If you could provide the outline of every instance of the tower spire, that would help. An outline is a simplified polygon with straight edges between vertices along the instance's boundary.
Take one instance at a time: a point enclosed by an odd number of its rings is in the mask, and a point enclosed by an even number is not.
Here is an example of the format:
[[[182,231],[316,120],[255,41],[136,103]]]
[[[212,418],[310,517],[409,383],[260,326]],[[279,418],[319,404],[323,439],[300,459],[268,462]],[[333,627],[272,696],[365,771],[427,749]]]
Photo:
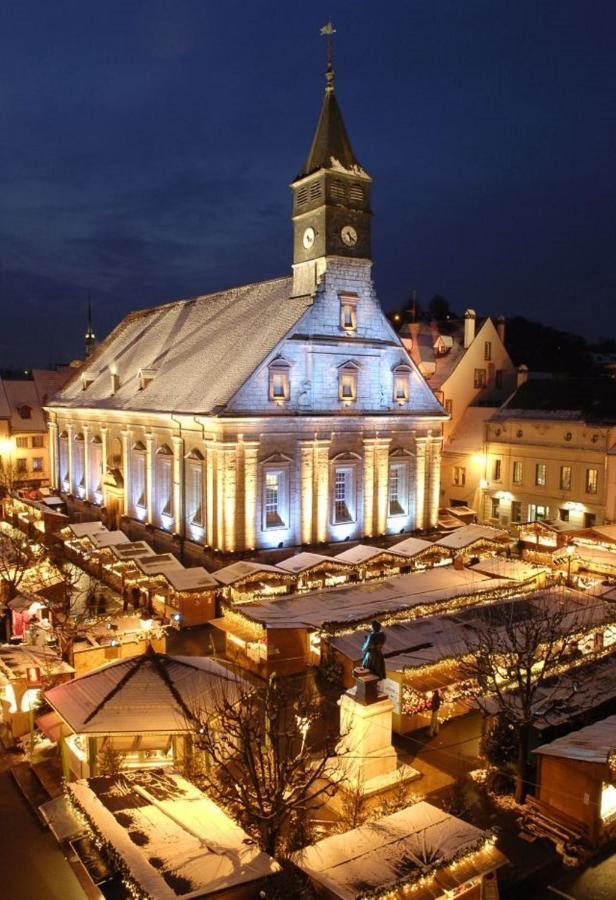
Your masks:
[[[91,300],[91,295],[88,293],[87,316],[87,327],[85,335],[85,354],[86,358],[91,354],[96,344],[96,337],[93,328],[92,323]]]
[[[326,93],[334,93],[334,84],[333,49],[333,36],[336,32],[331,20],[321,28],[320,32],[321,36],[325,36],[327,44],[327,65],[325,77],[326,79]]]

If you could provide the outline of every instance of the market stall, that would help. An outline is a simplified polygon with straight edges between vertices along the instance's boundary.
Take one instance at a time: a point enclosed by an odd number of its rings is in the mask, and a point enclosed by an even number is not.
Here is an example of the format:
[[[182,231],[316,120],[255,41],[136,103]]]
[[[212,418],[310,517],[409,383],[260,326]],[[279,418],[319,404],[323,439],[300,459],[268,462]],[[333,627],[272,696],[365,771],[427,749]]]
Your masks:
[[[141,615],[126,615],[100,620],[83,628],[70,647],[70,662],[78,676],[113,661],[130,658],[147,652],[149,648],[162,653],[166,652],[166,634],[163,621],[145,613]]]
[[[353,566],[336,558],[314,553],[302,552],[277,563],[278,568],[295,576],[297,590],[301,592],[323,588],[345,583],[350,579],[353,573]]]
[[[33,730],[33,712],[40,701],[41,691],[52,685],[57,685],[70,679],[75,670],[50,648],[21,644],[23,645],[0,645],[0,723],[3,728],[3,737],[6,744],[11,745],[15,739]]]
[[[382,578],[410,572],[412,567],[409,556],[391,549],[386,549],[367,545],[359,544],[336,555],[335,559],[353,566],[355,570],[354,574],[357,580],[364,581],[376,578]]]
[[[278,595],[290,594],[293,590],[296,582],[296,576],[289,572],[285,572],[277,566],[257,562],[241,560],[219,569],[212,574],[221,587],[221,595],[223,599],[236,603],[242,603]]]
[[[437,540],[435,544],[448,550],[458,561],[467,562],[474,559],[506,552],[511,547],[512,539],[506,531],[483,525],[469,524],[458,528],[453,532]]]

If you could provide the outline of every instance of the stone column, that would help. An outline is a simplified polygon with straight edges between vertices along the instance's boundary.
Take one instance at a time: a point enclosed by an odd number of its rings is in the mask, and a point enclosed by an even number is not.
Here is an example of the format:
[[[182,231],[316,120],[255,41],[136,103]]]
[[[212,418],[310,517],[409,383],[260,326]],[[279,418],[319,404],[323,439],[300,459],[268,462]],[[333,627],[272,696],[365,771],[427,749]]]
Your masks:
[[[91,483],[90,470],[90,446],[89,442],[90,438],[90,429],[89,425],[83,425],[83,432],[84,441],[83,446],[83,466],[84,494],[84,499],[87,501],[91,501],[90,483]]]
[[[123,468],[124,485],[123,498],[123,507],[122,512],[125,517],[129,512],[129,495],[131,488],[130,465],[130,429],[124,428],[121,433]]]
[[[375,528],[374,511],[375,505],[374,501],[375,475],[376,438],[365,438],[363,442],[364,448],[363,489],[363,504],[364,510],[363,533],[366,537],[373,537],[375,533]]]
[[[377,496],[376,497],[376,526],[378,534],[385,534],[387,529],[387,517],[389,493],[389,449],[392,438],[379,438],[376,445],[376,462],[375,467]]]
[[[432,437],[430,440],[430,460],[429,483],[428,522],[428,527],[432,528],[436,526],[438,519],[438,511],[440,503],[440,481],[441,463],[442,437]]]
[[[415,529],[423,530],[426,526],[425,512],[426,496],[426,455],[427,437],[415,438],[416,460],[416,473],[415,484],[416,506]]]
[[[175,532],[181,536],[185,535],[184,483],[185,474],[184,471],[184,440],[179,436],[173,435],[172,440],[173,445],[172,476],[174,527]]]
[[[258,468],[257,460],[260,441],[243,441],[244,476],[244,540],[242,549],[249,550],[255,550],[257,541],[257,502]]]
[[[224,551],[233,552],[236,548],[236,497],[237,479],[236,475],[237,455],[237,443],[228,441],[218,444],[218,494],[217,498],[219,527],[218,534],[218,548]]]
[[[74,426],[71,424],[67,424],[66,428],[67,434],[67,454],[68,476],[69,493],[74,493],[73,476],[73,453],[74,431]]]
[[[58,489],[59,485],[60,477],[58,470],[57,433],[57,423],[49,421],[48,426],[49,456],[50,480],[52,489]]]
[[[299,536],[301,544],[307,545],[312,543],[313,539],[314,486],[314,441],[299,441],[300,465],[300,498],[299,502],[300,520]]]
[[[316,507],[315,538],[316,542],[326,542],[328,535],[329,491],[329,450],[331,439],[315,439],[314,466]]]
[[[145,474],[146,517],[146,521],[148,525],[152,525],[154,516],[153,503],[153,478],[154,456],[153,446],[154,444],[154,437],[152,433],[146,433],[145,437],[146,441]]]

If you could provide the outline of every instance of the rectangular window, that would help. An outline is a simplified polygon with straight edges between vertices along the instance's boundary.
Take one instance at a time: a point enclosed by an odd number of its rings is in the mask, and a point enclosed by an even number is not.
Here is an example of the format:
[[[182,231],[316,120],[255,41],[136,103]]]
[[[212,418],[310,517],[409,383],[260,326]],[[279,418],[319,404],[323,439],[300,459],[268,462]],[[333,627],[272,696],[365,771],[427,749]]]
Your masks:
[[[499,369],[495,371],[495,386],[497,390],[501,390],[503,386],[503,370]]]
[[[41,434],[40,436],[33,436],[31,445],[33,449],[39,449],[43,448],[44,444],[44,438]]]
[[[515,523],[516,521],[517,523],[521,522],[521,501],[511,501],[511,521]]]
[[[486,373],[486,369],[478,369],[480,368],[474,370],[474,388],[477,389],[485,388],[487,383]]]
[[[484,361],[490,361],[492,357],[492,346],[491,342],[484,342]]]
[[[584,528],[593,528],[596,523],[596,514],[592,513],[584,513]]]
[[[21,474],[25,474],[27,471],[27,458],[16,458],[16,469],[17,473]]]
[[[530,522],[538,521],[542,521],[549,518],[549,507],[539,504],[529,504],[528,511],[528,517]]]
[[[409,397],[409,378],[408,374],[397,373],[394,377],[394,399],[399,403],[403,403],[407,401]]]
[[[280,473],[276,472],[266,472],[265,479],[265,522],[266,528],[276,527],[284,524],[280,516]]]
[[[491,498],[491,517],[496,520],[499,516],[500,508],[500,500],[497,498]]]
[[[347,299],[341,299],[340,306],[340,326],[346,331],[355,331],[357,327],[357,318],[356,301],[352,301]]]
[[[28,436],[17,436],[15,442],[16,448],[23,449],[28,449]]]
[[[350,402],[356,400],[357,390],[357,373],[353,370],[347,369],[347,370],[339,372],[339,398],[344,401]]]
[[[192,465],[190,472],[190,497],[191,509],[190,520],[193,525],[203,526],[203,503],[202,492],[203,486],[202,469],[200,465]]]
[[[586,493],[593,494],[597,494],[598,484],[598,470],[594,468],[590,468],[586,470]]]
[[[559,509],[559,517],[560,521],[565,522],[569,522],[570,518],[570,513],[569,509],[564,508],[560,508],[562,509]]]
[[[172,468],[170,459],[161,459],[159,466],[159,483],[160,513],[162,516],[171,517],[173,508],[172,485]]]
[[[561,466],[560,471],[560,490],[571,490],[571,479],[572,471],[570,466]]]
[[[281,401],[288,400],[290,396],[290,387],[288,367],[280,365],[276,367],[272,366],[269,371],[269,391],[270,399],[277,401]]]
[[[466,468],[462,466],[455,466],[453,469],[453,473],[452,480],[453,484],[457,486],[465,486]]]
[[[501,481],[502,467],[502,460],[499,458],[495,458],[493,464],[493,473],[492,480],[497,482]]]
[[[354,520],[352,498],[352,474],[351,470],[345,469],[337,469],[335,472],[334,487],[334,523],[340,523],[351,522]]]
[[[542,463],[536,464],[535,482],[536,486],[546,486],[546,473],[547,469],[546,464]]]
[[[32,458],[32,472],[41,472],[43,469],[43,458],[39,457]]]
[[[404,465],[395,465],[390,468],[389,485],[389,516],[406,515],[406,469]]]
[[[518,485],[522,484],[523,476],[523,463],[519,460],[514,460],[512,468],[512,483]]]
[[[133,460],[134,480],[134,489],[133,493],[135,505],[142,508],[146,507],[145,463],[145,457],[143,452],[135,453]]]

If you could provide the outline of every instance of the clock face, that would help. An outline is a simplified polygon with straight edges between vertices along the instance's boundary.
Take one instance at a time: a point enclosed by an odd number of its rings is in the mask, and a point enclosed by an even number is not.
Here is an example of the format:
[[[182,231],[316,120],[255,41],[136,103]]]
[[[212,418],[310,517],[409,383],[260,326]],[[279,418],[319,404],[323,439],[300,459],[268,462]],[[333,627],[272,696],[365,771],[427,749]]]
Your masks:
[[[303,234],[302,242],[305,249],[309,249],[313,246],[315,239],[316,235],[315,231],[313,227],[307,227]]]
[[[354,227],[350,225],[347,225],[342,228],[341,233],[341,238],[344,244],[349,247],[353,247],[357,242],[357,233]]]

